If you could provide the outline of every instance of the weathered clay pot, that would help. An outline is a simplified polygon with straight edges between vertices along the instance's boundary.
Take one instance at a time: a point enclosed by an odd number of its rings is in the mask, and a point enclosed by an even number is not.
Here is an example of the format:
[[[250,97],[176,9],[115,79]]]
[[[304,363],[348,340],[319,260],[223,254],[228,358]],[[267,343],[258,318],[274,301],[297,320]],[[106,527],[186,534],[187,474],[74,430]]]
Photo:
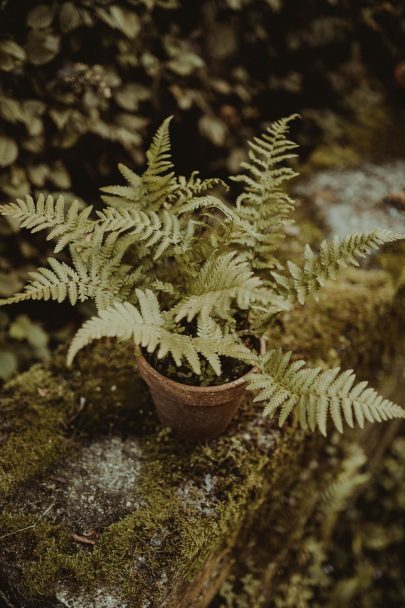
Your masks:
[[[244,398],[246,386],[246,378],[253,370],[236,380],[222,385],[207,387],[191,386],[174,381],[157,372],[142,355],[138,360],[138,367],[142,377],[148,385],[160,420],[163,425],[171,427],[178,435],[187,439],[210,439],[222,433],[227,427]],[[261,340],[260,347],[261,353],[265,352],[265,341]]]

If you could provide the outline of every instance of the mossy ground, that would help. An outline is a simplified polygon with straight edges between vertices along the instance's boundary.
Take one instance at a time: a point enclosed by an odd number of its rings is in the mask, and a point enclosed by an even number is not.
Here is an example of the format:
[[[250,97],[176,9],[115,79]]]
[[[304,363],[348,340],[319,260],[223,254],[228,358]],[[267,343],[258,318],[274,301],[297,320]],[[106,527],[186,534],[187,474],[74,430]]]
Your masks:
[[[398,607],[402,605],[405,588],[402,574],[405,532],[403,513],[404,506],[403,469],[405,457],[405,439],[399,435],[390,445],[376,473],[372,476],[367,474],[360,448],[351,442],[340,442],[340,446],[329,445],[329,458],[337,458],[341,464],[337,480],[326,482],[326,492],[314,511],[305,529],[301,528],[302,537],[294,539],[287,565],[279,569],[275,578],[267,540],[271,537],[264,520],[258,538],[267,538],[266,542],[245,553],[245,558],[232,573],[209,608],[317,608],[340,608],[344,606],[363,608]]]
[[[7,414],[7,428],[3,426],[0,460],[3,492],[0,536],[5,535],[2,559],[3,574],[19,592],[35,598],[39,607],[60,588],[93,589],[101,586],[121,592],[123,606],[160,605],[167,592],[167,580],[172,590],[178,589],[202,570],[208,557],[248,538],[257,514],[265,512],[269,523],[280,521],[289,487],[302,477],[302,488],[313,488],[302,500],[295,498],[297,511],[284,509],[289,514],[284,525],[300,528],[299,505],[308,500],[307,515],[322,475],[311,464],[319,458],[322,442],[304,437],[292,424],[279,432],[248,400],[227,433],[216,440],[196,445],[178,441],[169,431],[160,428],[148,395],[135,370],[133,348],[104,342],[81,354],[74,370],[66,370],[62,351],[46,368],[36,367],[9,384],[2,405]],[[272,345],[281,344],[316,364],[356,366],[363,376],[373,379],[374,365],[395,329],[396,291],[391,275],[383,271],[360,271],[347,274],[342,280],[327,288],[318,302],[285,315],[268,335]],[[141,455],[140,472],[133,490],[136,494],[137,508],[96,530],[94,546],[76,542],[71,534],[87,532],[73,528],[67,513],[62,491],[56,494],[50,480],[63,470],[66,455],[70,452],[69,461],[79,461],[82,450],[96,441],[116,437],[137,439]],[[274,555],[283,553],[284,542],[275,534]],[[38,517],[52,504],[53,508],[38,521]]]

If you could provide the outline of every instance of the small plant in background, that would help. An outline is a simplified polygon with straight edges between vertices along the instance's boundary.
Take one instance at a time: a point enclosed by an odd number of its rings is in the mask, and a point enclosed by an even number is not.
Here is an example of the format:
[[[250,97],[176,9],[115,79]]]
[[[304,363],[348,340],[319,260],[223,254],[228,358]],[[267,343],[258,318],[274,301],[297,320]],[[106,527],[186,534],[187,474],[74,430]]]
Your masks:
[[[159,128],[147,153],[147,170],[140,176],[122,164],[118,167],[127,184],[103,188],[104,209],[94,212],[91,206],[80,208],[78,203],[66,204],[63,198],[40,195],[36,202],[31,196],[0,206],[1,213],[19,220],[22,226],[34,232],[48,230],[48,239],[56,240],[55,253],[70,251],[70,264],[65,257],[48,259],[48,266],[31,273],[31,279],[23,292],[0,302],[5,304],[27,300],[68,300],[73,304],[93,299],[99,312],[79,329],[70,346],[67,362],[71,364],[77,352],[93,340],[108,336],[133,341],[158,371],[180,382],[200,386],[226,383],[256,367],[258,373],[246,375],[247,388],[255,392],[255,400],[264,404],[264,414],[272,416],[278,413],[280,426],[296,410],[302,428],[317,429],[326,435],[328,418],[341,433],[345,422],[350,426],[405,416],[405,410],[380,396],[364,382],[356,384],[354,372],[306,367],[305,361],[292,361],[292,353],[271,349],[261,356],[258,352],[258,340],[280,312],[298,303],[302,304],[343,268],[358,264],[358,259],[378,249],[383,244],[403,237],[384,230],[375,230],[321,243],[319,255],[306,246],[301,267],[288,261],[285,268],[276,254],[294,210],[294,202],[285,191],[285,184],[297,174],[284,163],[295,157],[296,144],[287,138],[292,116],[273,123],[264,134],[249,143],[249,160],[241,165],[244,172],[232,179],[243,187],[233,206],[212,194],[212,188],[228,187],[219,179],[201,179],[196,171],[188,178],[176,175],[171,157],[168,118]]]
[[[18,315],[12,322],[3,311],[0,311],[0,382],[9,380],[17,371],[19,362],[26,364],[31,364],[36,361],[44,359],[49,356],[49,337],[40,324],[33,321],[25,315]]]

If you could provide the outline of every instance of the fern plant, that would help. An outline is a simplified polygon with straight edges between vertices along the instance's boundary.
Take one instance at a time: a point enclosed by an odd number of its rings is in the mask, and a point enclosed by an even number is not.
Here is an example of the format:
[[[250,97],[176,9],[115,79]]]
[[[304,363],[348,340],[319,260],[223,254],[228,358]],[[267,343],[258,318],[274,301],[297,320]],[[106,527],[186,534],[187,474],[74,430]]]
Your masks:
[[[252,346],[252,335],[260,337],[280,312],[306,300],[345,267],[358,264],[358,260],[384,244],[403,237],[381,229],[322,242],[318,255],[306,246],[301,267],[290,262],[284,267],[276,253],[291,221],[294,201],[285,192],[286,183],[297,174],[284,163],[295,156],[296,144],[288,139],[291,116],[275,122],[263,135],[249,142],[249,160],[241,166],[244,172],[232,179],[244,188],[233,205],[219,198],[215,190],[228,187],[219,179],[201,179],[196,171],[188,178],[176,174],[171,156],[168,118],[159,128],[147,153],[147,168],[141,176],[121,164],[119,170],[127,184],[103,188],[104,209],[82,208],[75,202],[67,206],[62,197],[41,196],[35,201],[31,196],[0,206],[1,214],[19,220],[22,226],[34,232],[45,230],[61,258],[50,257],[47,267],[34,271],[23,292],[0,302],[6,304],[30,299],[82,301],[93,300],[99,312],[79,329],[69,348],[68,361],[69,366],[78,352],[93,340],[108,336],[131,341],[158,360],[189,370],[200,383],[207,367],[221,379],[224,361],[240,362],[258,368],[258,373],[248,375],[248,389],[254,391],[256,400],[264,405],[264,414],[277,417],[281,426],[294,411],[302,427],[326,435],[329,419],[341,433],[345,424],[351,426],[405,416],[405,410],[379,395],[364,382],[356,383],[354,372],[335,369],[323,371],[292,359],[292,354],[272,349],[261,357]]]

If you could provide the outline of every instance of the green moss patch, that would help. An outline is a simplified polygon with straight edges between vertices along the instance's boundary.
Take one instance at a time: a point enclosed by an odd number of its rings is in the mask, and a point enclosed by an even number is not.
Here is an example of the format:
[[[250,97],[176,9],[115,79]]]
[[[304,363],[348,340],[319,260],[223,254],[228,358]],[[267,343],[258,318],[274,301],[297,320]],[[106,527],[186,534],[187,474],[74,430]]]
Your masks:
[[[269,344],[285,348],[294,352],[294,356],[322,366],[326,363],[347,368],[355,367],[360,374],[372,376],[373,368],[380,363],[383,345],[387,348],[394,345],[400,323],[401,307],[398,299],[398,307],[393,303],[398,294],[390,273],[381,271],[347,270],[338,282],[328,284],[319,295],[318,299],[310,301],[303,307],[298,307],[282,316],[269,333]]]
[[[171,587],[173,608],[204,571],[208,582],[217,575],[208,564],[213,555],[228,555],[230,548],[242,550],[263,516],[274,529],[274,560],[280,560],[286,543],[275,531],[285,512],[282,538],[294,537],[296,527],[302,528],[312,509],[312,500],[323,481],[323,467],[334,467],[334,462],[320,456],[324,440],[307,437],[292,425],[276,430],[274,423],[262,417],[260,408],[247,401],[225,435],[207,443],[192,444],[179,440],[158,424],[148,393],[135,370],[133,348],[104,341],[83,352],[72,370],[66,369],[62,352],[45,368],[37,366],[8,385],[1,407],[8,416],[2,430],[1,466],[3,471],[3,513],[0,517],[0,534],[4,548],[0,563],[4,576],[20,596],[32,597],[33,605],[43,606],[46,598],[100,593],[104,589],[118,597],[123,606],[161,605]],[[338,364],[359,369],[362,376],[373,378],[374,366],[395,331],[396,290],[389,274],[383,271],[348,272],[342,280],[326,289],[317,302],[285,314],[269,334],[269,345],[282,345],[313,362],[325,366]],[[301,495],[298,487],[307,488]]]
[[[8,384],[2,393],[0,413],[0,494],[9,494],[21,483],[40,473],[59,458],[68,447],[69,443],[65,435],[65,425],[74,408],[75,396],[67,382],[40,366],[36,366]]]

